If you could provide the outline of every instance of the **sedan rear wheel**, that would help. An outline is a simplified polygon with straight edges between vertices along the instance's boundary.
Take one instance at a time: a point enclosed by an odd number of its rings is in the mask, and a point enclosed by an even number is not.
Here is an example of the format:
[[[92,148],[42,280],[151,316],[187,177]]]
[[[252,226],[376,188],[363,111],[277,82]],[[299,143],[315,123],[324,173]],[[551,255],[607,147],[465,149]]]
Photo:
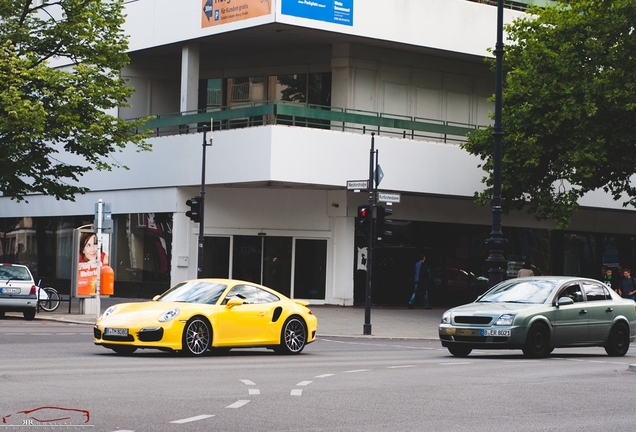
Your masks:
[[[194,317],[187,322],[184,330],[182,344],[182,353],[189,355],[203,355],[211,346],[212,333],[210,325],[205,319],[198,317]]]
[[[290,317],[283,326],[281,333],[281,344],[274,350],[278,353],[285,354],[298,354],[305,348],[307,337],[307,331],[304,322],[299,317]]]
[[[625,323],[621,322],[615,325],[611,330],[610,335],[606,344],[605,349],[608,355],[613,356],[624,356],[627,352],[629,348],[630,343],[630,339],[629,328]]]
[[[528,332],[523,352],[525,356],[535,358],[547,357],[552,350],[550,347],[549,332],[545,325],[541,324],[534,324]]]
[[[36,313],[36,308],[30,308],[32,309],[25,310],[23,313],[25,320],[34,320]]]

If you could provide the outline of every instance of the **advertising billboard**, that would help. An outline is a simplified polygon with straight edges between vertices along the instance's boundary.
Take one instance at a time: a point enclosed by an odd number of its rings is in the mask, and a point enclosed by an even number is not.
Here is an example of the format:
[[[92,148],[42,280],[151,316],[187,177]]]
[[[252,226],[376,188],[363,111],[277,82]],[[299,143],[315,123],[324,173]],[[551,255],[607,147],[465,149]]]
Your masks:
[[[73,296],[78,298],[93,297],[96,295],[96,289],[97,277],[101,260],[101,265],[109,265],[110,247],[110,234],[102,234],[102,249],[98,251],[98,243],[97,234],[91,229],[83,229],[81,228],[74,231],[73,240],[74,252],[72,280]]]
[[[282,0],[282,14],[311,19],[332,23],[353,26],[353,4],[354,0]]]
[[[271,0],[202,0],[202,28],[214,26],[270,14],[271,12]]]

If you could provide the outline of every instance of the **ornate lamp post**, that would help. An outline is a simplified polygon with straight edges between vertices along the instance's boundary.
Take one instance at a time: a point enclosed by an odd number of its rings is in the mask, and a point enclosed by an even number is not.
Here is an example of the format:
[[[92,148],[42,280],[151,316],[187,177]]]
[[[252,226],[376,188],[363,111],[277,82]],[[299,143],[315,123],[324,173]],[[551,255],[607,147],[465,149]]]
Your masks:
[[[494,52],[496,58],[495,81],[495,118],[493,132],[494,143],[493,166],[492,224],[490,236],[486,241],[489,248],[489,255],[485,262],[489,264],[489,285],[493,286],[503,280],[507,262],[502,253],[507,240],[503,237],[501,226],[502,205],[501,196],[501,182],[502,146],[503,137],[502,114],[503,61],[504,52],[503,33],[503,6],[504,0],[497,0],[497,40]]]

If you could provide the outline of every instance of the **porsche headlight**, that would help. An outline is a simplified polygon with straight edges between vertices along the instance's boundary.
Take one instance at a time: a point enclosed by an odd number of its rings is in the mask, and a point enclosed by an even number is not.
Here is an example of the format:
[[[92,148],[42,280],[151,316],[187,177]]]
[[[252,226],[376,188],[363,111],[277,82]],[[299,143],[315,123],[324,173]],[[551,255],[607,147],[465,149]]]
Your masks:
[[[452,315],[451,312],[448,311],[443,314],[441,321],[442,324],[451,324],[452,319]]]
[[[172,309],[167,311],[160,316],[158,320],[160,322],[165,322],[170,320],[176,317],[179,313],[179,309],[178,308],[174,308]]]
[[[116,306],[114,305],[106,309],[104,313],[102,315],[100,319],[103,319],[107,317],[113,313],[116,309]]]
[[[495,325],[506,326],[510,326],[513,324],[516,314],[504,314],[500,316],[499,317],[494,324]]]

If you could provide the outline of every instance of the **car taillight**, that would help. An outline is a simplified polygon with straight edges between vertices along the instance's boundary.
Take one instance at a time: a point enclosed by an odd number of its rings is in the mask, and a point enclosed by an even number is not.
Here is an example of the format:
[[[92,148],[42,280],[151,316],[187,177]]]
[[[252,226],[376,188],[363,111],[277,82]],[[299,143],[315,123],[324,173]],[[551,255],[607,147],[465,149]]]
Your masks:
[[[31,287],[29,295],[35,295],[36,293],[36,287],[35,285],[31,285],[33,286]]]

